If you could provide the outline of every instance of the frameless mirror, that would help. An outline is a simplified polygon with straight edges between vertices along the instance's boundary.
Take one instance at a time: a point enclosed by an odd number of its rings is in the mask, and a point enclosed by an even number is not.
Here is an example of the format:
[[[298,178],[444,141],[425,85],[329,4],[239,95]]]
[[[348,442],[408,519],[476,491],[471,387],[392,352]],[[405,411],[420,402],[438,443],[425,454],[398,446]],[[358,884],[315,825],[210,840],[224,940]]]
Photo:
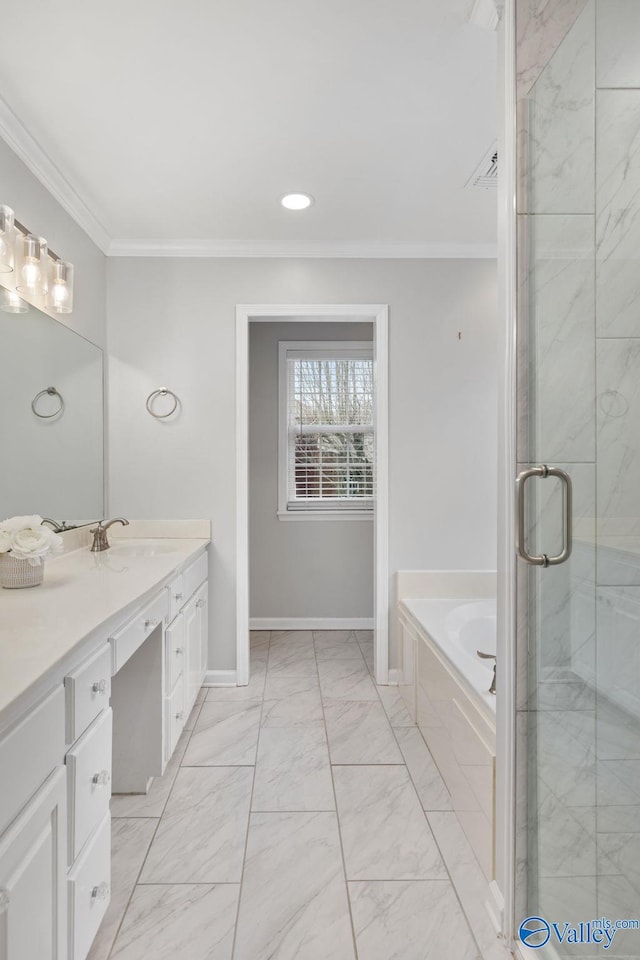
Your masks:
[[[64,325],[22,301],[24,312],[10,313],[0,310],[0,444],[2,468],[0,472],[0,520],[14,515],[38,514],[69,526],[80,525],[103,517],[103,357],[101,349]]]

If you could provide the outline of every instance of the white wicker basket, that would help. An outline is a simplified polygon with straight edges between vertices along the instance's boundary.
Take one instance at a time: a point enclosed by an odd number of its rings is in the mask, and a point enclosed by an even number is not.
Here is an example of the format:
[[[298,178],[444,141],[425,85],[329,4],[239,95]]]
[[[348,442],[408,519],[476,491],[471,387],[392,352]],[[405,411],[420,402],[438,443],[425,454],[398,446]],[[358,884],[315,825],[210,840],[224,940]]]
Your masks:
[[[43,559],[38,566],[31,565],[27,560],[14,558],[10,553],[1,553],[0,558],[0,586],[4,588],[23,588],[36,586],[42,584],[44,572],[44,563]]]

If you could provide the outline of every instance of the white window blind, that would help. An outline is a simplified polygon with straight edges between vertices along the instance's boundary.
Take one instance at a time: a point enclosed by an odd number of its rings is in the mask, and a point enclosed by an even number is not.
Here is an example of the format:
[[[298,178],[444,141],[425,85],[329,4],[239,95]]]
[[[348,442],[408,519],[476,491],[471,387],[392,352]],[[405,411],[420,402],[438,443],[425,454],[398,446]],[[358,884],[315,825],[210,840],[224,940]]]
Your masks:
[[[285,365],[286,389],[286,510],[371,511],[373,506],[374,450],[374,395],[372,350],[365,344],[346,345],[314,343],[300,349],[287,349]]]

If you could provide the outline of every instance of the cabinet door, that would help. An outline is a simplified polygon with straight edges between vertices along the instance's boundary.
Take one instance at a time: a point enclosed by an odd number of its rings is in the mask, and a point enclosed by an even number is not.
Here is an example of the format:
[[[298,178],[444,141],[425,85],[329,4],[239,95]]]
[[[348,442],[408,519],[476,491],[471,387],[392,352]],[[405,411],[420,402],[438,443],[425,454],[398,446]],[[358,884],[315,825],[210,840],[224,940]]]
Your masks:
[[[209,628],[208,595],[208,581],[205,581],[198,590],[195,596],[196,606],[198,611],[200,639],[200,661],[201,671],[198,686],[201,686],[204,680],[208,665],[209,655],[208,650]]]
[[[0,960],[66,960],[67,946],[66,823],[66,771],[62,765],[47,780],[0,840]]]
[[[188,716],[196,697],[200,685],[201,667],[200,617],[196,599],[194,596],[184,609],[183,613],[185,628],[187,655],[187,670],[185,678],[185,697],[186,715]]]

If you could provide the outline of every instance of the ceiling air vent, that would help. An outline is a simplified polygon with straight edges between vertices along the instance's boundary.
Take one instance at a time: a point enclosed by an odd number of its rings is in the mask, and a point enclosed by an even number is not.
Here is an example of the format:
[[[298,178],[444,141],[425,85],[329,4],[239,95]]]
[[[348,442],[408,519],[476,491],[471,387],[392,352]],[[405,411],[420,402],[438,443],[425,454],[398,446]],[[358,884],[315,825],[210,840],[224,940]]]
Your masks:
[[[484,157],[467,183],[467,188],[482,189],[489,189],[497,187],[498,162],[497,145],[494,145]]]

